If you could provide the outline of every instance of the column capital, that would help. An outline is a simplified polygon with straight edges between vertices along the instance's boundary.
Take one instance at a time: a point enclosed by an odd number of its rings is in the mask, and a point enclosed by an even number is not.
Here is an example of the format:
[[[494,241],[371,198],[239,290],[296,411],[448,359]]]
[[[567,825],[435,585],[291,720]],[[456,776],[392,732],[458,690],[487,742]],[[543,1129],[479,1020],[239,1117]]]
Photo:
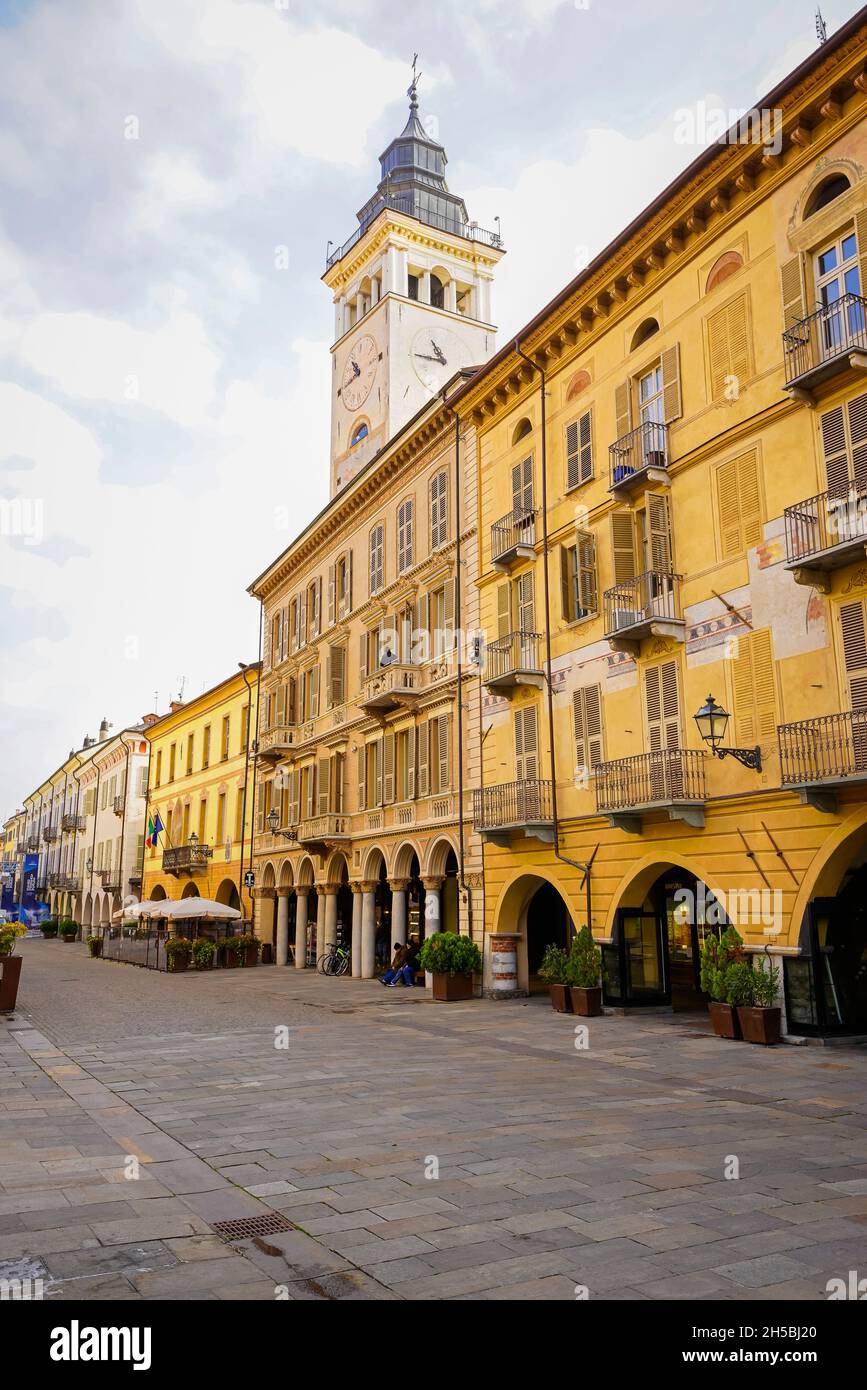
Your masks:
[[[379,880],[378,880],[363,881],[361,884],[361,891],[365,894],[373,894],[379,886]]]
[[[363,884],[359,881],[351,881],[349,885],[351,891],[353,895],[361,895],[363,891]]]
[[[421,881],[426,891],[439,891],[443,883],[443,878],[436,876],[424,876]]]
[[[335,883],[317,884],[317,892],[323,896],[337,896],[341,885]]]
[[[410,878],[395,878],[388,880],[389,886],[393,892],[406,892],[410,883]]]
[[[276,889],[269,887],[261,887],[252,889],[252,895],[254,899],[265,900],[273,900],[277,897]]]
[[[302,897],[307,898],[315,889],[314,885],[310,884],[297,884],[295,887],[295,891],[298,897]]]
[[[288,898],[294,895],[296,890],[294,885],[290,886],[279,887],[277,890],[277,898]]]

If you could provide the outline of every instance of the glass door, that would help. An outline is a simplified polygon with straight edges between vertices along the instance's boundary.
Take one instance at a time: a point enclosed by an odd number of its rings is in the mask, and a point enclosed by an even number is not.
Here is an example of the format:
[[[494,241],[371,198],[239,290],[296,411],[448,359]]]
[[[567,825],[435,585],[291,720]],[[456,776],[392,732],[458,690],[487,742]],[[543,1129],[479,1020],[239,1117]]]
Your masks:
[[[626,1002],[650,1004],[668,1002],[669,989],[666,966],[667,946],[663,924],[656,913],[645,910],[623,909],[622,915],[623,933],[623,980]]]
[[[643,467],[664,466],[664,455],[663,426],[664,418],[663,395],[663,380],[661,364],[657,363],[652,369],[639,379],[638,387],[639,405],[639,420],[641,428],[641,459]]]
[[[831,357],[853,343],[861,344],[864,340],[865,323],[863,306],[860,299],[854,300],[843,296],[861,296],[861,291],[857,241],[854,230],[826,246],[816,256],[815,263],[817,308],[822,312],[821,345],[824,356]]]

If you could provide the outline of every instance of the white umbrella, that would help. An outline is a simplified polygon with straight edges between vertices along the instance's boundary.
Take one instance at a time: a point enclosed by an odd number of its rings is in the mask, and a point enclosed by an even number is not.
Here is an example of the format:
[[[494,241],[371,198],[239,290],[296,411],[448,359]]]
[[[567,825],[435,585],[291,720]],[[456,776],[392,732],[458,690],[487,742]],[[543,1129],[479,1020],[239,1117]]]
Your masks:
[[[220,903],[195,897],[178,900],[149,901],[138,905],[137,916],[170,920],[240,920],[243,915],[239,910]]]
[[[135,902],[128,905],[113,914],[111,919],[113,923],[118,923],[123,921],[134,920],[140,916],[145,914],[148,909],[159,905],[157,902],[147,900],[143,902]]]

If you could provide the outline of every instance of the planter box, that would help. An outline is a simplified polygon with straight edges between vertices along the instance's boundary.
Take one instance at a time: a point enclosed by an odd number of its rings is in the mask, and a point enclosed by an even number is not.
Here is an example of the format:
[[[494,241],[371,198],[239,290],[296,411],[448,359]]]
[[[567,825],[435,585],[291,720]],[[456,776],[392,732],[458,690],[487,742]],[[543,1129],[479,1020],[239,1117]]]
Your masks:
[[[737,1013],[743,1038],[747,1042],[763,1045],[774,1045],[780,1043],[781,1025],[781,1008],[739,1007]]]
[[[552,1008],[557,1012],[567,1014],[572,1014],[572,1006],[571,991],[569,987],[565,985],[553,984],[548,985]]]
[[[169,959],[167,963],[167,968],[169,973],[181,973],[187,970],[189,966],[189,957],[185,955],[180,955]]]
[[[741,1029],[738,1017],[738,1013],[733,1006],[722,1002],[713,1001],[708,1004],[709,1013],[713,1027],[714,1033],[718,1036],[737,1040],[741,1039]]]
[[[432,977],[432,997],[435,1001],[444,1002],[450,1002],[468,1000],[473,998],[473,976],[458,975],[454,976],[436,973]]]
[[[224,950],[220,952],[220,964],[222,968],[229,969],[238,968],[240,965],[240,959],[234,951]]]
[[[17,955],[0,956],[0,1013],[13,1011],[16,1005],[19,982],[22,964],[22,958]]]
[[[89,947],[89,951],[92,958],[99,958],[101,955],[103,942],[100,940],[95,942]]]
[[[259,963],[259,955],[258,948],[254,946],[248,946],[243,957],[243,966],[248,967],[257,966]]]
[[[571,997],[572,1013],[582,1017],[597,1017],[602,1015],[602,991],[601,986],[591,987],[581,987],[571,986],[569,992]]]
[[[65,944],[75,944],[77,941],[77,935],[65,935],[61,938]]]
[[[58,932],[56,927],[47,929],[45,928],[41,928],[42,935],[44,939],[56,939]]]

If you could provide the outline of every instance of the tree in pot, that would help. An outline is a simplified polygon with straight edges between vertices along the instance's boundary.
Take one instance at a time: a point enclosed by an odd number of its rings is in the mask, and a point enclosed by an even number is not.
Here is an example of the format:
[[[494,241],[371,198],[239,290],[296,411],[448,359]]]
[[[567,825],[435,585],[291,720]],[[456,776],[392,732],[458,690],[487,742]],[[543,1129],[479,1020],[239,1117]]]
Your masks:
[[[22,957],[13,955],[15,943],[18,937],[26,935],[27,927],[15,921],[0,926],[0,1013],[7,1013],[13,1011],[16,1005],[22,962]]]
[[[602,990],[601,986],[602,962],[601,949],[595,944],[590,927],[585,924],[572,940],[567,963],[567,979],[570,990],[573,1013],[583,1017],[596,1017],[602,1014]]]
[[[44,939],[56,939],[58,932],[58,922],[56,917],[49,917],[42,922],[40,928]]]
[[[193,965],[196,970],[206,970],[211,969],[216,951],[216,946],[214,942],[206,938],[199,938],[192,945],[192,957]]]
[[[453,932],[437,932],[423,941],[419,954],[419,963],[424,970],[432,975],[432,998],[439,1002],[451,1002],[471,999],[473,995],[473,975],[480,972],[482,967],[481,955],[477,946],[469,937]]]
[[[166,943],[166,953],[168,969],[171,973],[179,973],[187,970],[193,949],[192,942],[185,938],[170,938]]]
[[[709,1013],[715,1035],[732,1039],[739,1039],[741,1035],[739,1023],[735,1009],[728,999],[727,975],[730,968],[743,958],[743,941],[734,927],[728,926],[718,939],[712,932],[706,935],[701,946],[700,969],[700,982],[702,991],[710,996]]]
[[[755,966],[748,964],[738,964],[730,968],[730,973],[738,972],[729,987],[732,1000],[736,1007],[743,1039],[748,1042],[761,1045],[774,1045],[780,1043],[781,1027],[781,1008],[775,1003],[779,995],[780,979],[780,970],[769,963],[767,969],[757,962]]]
[[[15,944],[18,938],[26,936],[27,928],[23,924],[16,922],[9,922],[0,926],[0,958],[6,958],[13,954]]]
[[[539,970],[539,975],[548,985],[552,1006],[555,1011],[562,1013],[572,1013],[572,1003],[568,976],[569,956],[563,948],[551,943],[546,947]]]
[[[256,936],[251,934],[242,934],[231,939],[240,964],[248,967],[258,965],[261,948],[262,944]]]
[[[239,967],[241,962],[235,948],[235,937],[219,937],[216,943],[218,964],[223,968],[234,968]]]
[[[96,958],[101,957],[102,943],[102,938],[94,935],[89,935],[86,939],[86,943],[91,957]]]
[[[67,920],[59,923],[59,933],[64,943],[69,944],[75,942],[78,936],[79,929],[77,923]]]

